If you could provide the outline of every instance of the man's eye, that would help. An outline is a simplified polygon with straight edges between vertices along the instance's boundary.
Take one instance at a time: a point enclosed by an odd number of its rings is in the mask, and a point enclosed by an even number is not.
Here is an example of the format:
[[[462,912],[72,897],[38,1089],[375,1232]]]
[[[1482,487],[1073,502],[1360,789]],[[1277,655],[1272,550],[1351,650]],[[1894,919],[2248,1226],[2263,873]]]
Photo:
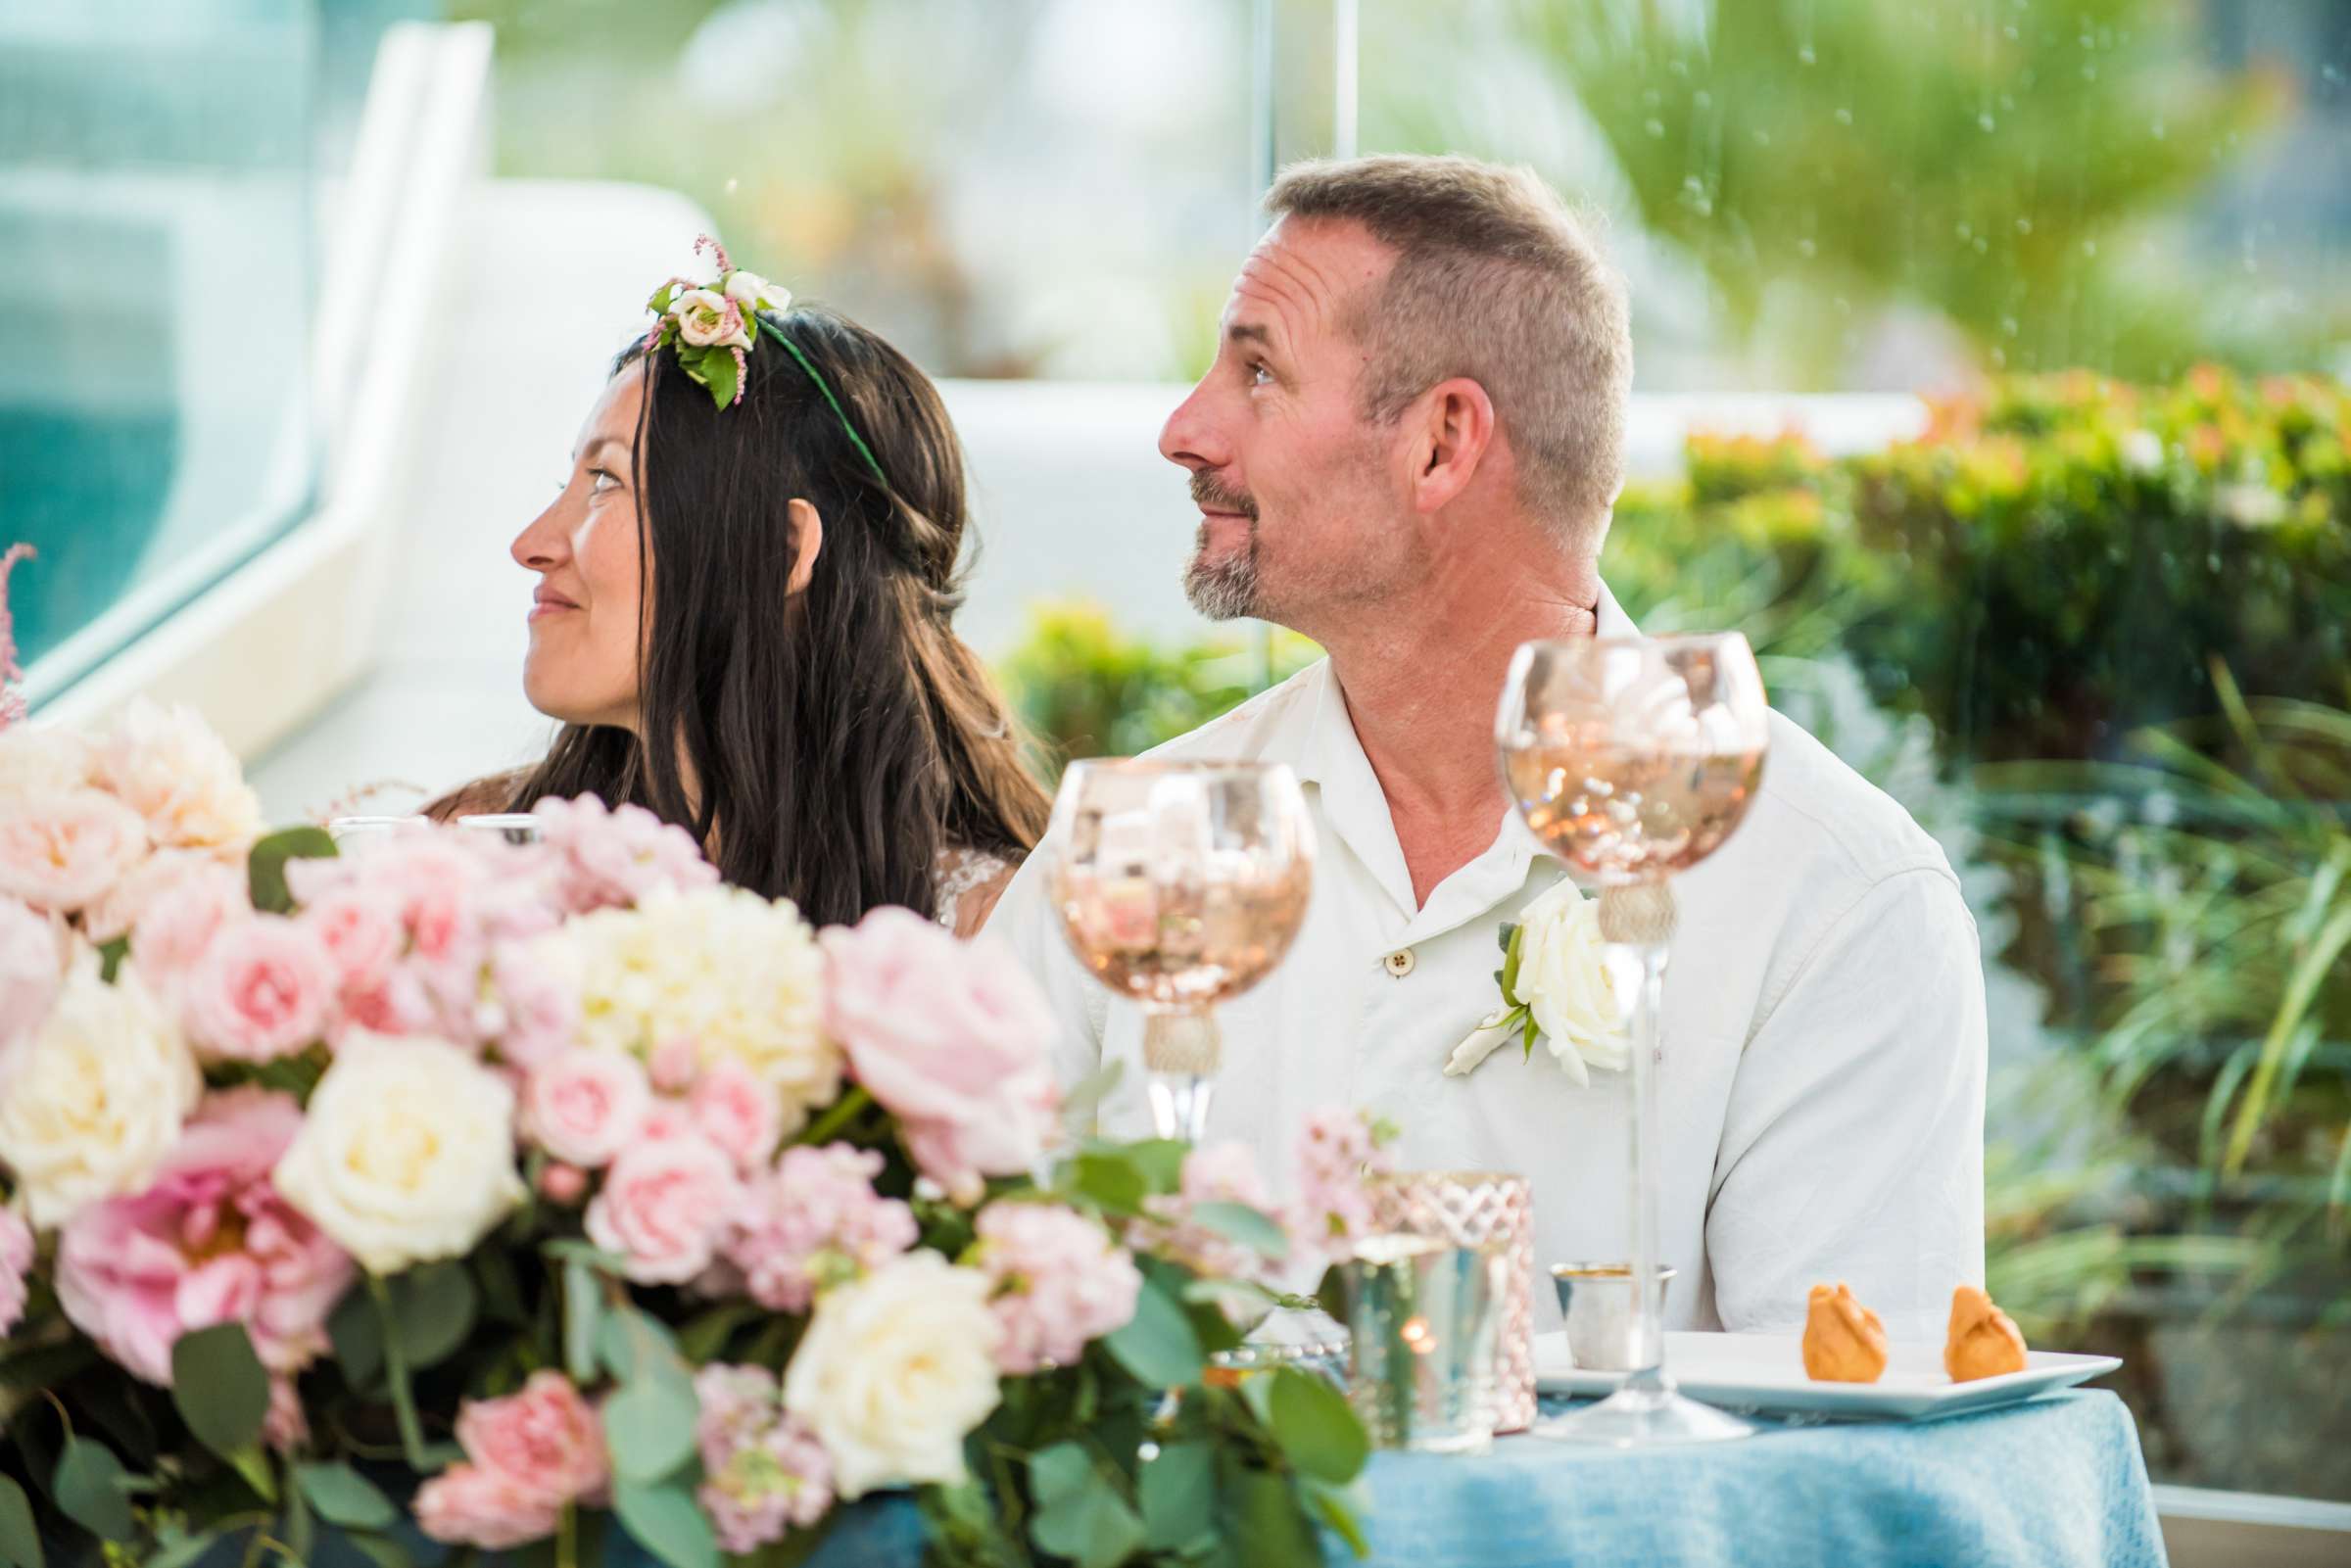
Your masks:
[[[1271,384],[1273,378],[1271,372],[1263,361],[1252,361],[1248,367],[1252,386],[1263,386]]]

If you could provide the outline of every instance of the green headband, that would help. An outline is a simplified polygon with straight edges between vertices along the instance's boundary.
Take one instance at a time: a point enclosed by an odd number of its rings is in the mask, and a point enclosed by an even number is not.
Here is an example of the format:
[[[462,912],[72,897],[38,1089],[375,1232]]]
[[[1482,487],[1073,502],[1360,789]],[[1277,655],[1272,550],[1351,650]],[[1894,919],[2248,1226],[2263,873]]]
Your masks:
[[[874,475],[887,489],[888,479],[874,453],[856,430],[832,388],[807,356],[779,326],[758,314],[762,309],[780,311],[791,305],[791,293],[746,270],[731,268],[724,249],[707,236],[696,237],[696,254],[706,245],[714,252],[721,274],[715,284],[699,285],[678,276],[666,281],[648,302],[656,319],[642,343],[648,354],[674,344],[680,364],[690,378],[706,388],[722,410],[741,402],[747,375],[747,355],[759,341],[751,322],[785,349],[810,379]]]

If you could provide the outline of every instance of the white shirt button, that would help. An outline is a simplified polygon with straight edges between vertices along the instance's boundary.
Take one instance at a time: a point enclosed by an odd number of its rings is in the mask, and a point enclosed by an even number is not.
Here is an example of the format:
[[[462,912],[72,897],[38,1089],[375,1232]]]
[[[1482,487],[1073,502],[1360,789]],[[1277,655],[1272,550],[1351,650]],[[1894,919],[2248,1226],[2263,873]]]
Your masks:
[[[1402,978],[1412,974],[1415,965],[1415,956],[1409,947],[1391,952],[1383,959],[1383,966],[1392,976]]]

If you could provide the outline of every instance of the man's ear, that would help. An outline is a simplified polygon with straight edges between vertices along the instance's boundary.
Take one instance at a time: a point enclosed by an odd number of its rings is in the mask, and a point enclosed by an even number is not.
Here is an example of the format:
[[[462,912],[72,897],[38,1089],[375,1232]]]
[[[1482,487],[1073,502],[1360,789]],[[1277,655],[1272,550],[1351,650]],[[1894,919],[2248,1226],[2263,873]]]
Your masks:
[[[823,546],[824,532],[821,516],[810,502],[801,499],[794,499],[789,502],[788,510],[795,557],[788,586],[788,594],[796,594],[805,589],[812,578],[815,565]]]
[[[1434,512],[1448,504],[1468,488],[1481,463],[1488,459],[1499,434],[1493,404],[1482,385],[1467,377],[1456,377],[1433,386],[1417,400],[1410,417],[1417,421],[1413,483],[1415,505],[1423,513]]]

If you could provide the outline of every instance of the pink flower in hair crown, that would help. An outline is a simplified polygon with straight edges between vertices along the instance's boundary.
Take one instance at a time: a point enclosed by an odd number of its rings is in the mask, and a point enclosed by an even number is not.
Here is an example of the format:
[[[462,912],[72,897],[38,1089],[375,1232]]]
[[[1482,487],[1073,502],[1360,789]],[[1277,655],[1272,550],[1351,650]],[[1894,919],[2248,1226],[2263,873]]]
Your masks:
[[[647,306],[656,318],[644,340],[648,353],[674,346],[681,365],[693,380],[709,390],[717,406],[725,408],[741,401],[747,372],[747,356],[759,340],[749,316],[759,309],[782,310],[790,306],[791,294],[754,273],[732,267],[724,248],[707,235],[696,237],[696,254],[706,247],[713,253],[720,276],[707,284],[674,276],[653,293]]]

